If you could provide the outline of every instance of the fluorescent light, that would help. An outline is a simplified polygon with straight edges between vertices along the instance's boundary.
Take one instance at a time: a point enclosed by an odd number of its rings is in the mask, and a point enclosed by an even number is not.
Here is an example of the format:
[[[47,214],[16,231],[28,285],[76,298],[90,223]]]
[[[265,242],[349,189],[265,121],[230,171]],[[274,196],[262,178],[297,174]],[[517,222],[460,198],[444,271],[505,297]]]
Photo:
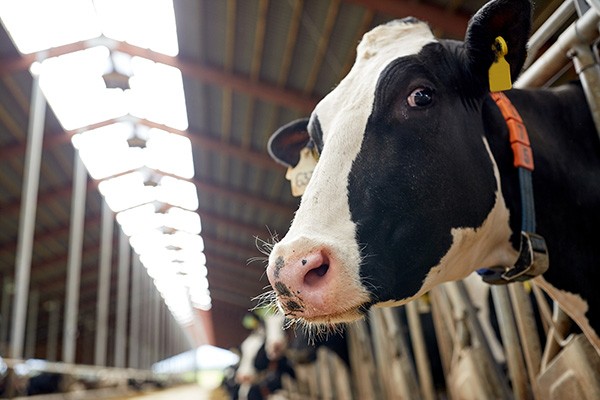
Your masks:
[[[31,53],[71,43],[90,39],[100,36],[100,28],[93,5],[90,1],[72,0],[1,0],[0,5],[0,16],[5,27],[19,51],[25,54]]]

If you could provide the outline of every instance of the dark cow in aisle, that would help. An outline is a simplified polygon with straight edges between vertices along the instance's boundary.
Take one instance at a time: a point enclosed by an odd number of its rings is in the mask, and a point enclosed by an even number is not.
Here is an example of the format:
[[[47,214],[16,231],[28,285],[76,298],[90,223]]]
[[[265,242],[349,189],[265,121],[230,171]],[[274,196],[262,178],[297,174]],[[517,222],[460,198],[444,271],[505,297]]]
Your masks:
[[[600,249],[595,232],[600,224],[600,143],[580,83],[573,83],[550,89],[505,91],[505,95],[520,115],[511,120],[522,119],[530,138],[514,137],[498,104],[492,97],[488,70],[506,61],[513,81],[524,65],[531,15],[531,4],[523,0],[491,0],[469,22],[464,42],[435,38],[427,24],[412,18],[386,23],[366,33],[357,49],[356,62],[346,77],[318,104],[309,119],[296,121],[278,130],[269,141],[269,153],[283,165],[295,166],[307,145],[320,155],[288,233],[271,251],[267,273],[279,306],[286,316],[319,329],[362,318],[371,306],[390,306],[409,302],[442,282],[461,279],[476,271],[510,282],[541,273],[533,280],[559,302],[600,352],[600,297],[597,286],[600,281]],[[543,265],[546,253],[550,269],[536,266]],[[531,199],[535,199],[535,217],[530,207]],[[531,151],[536,167],[531,171]]]

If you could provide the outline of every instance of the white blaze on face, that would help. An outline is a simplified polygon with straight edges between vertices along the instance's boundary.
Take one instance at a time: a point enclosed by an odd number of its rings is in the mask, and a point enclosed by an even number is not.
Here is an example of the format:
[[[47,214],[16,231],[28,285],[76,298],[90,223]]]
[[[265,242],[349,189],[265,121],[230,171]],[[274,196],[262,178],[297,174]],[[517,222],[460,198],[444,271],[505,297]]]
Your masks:
[[[265,348],[267,355],[270,360],[275,360],[281,358],[287,346],[287,339],[283,328],[284,324],[284,316],[278,312],[274,314],[268,314],[264,317],[264,321],[266,334]]]
[[[236,381],[239,383],[251,383],[255,378],[257,373],[254,365],[254,361],[258,352],[263,344],[265,343],[265,335],[264,330],[258,329],[253,332],[244,340],[240,346],[241,354],[239,365],[236,374]]]
[[[416,54],[427,44],[436,41],[429,28],[424,22],[408,23],[395,21],[376,28],[366,34],[358,47],[356,61],[350,72],[338,86],[317,105],[313,115],[318,117],[325,145],[315,170],[303,196],[298,210],[288,233],[274,248],[270,261],[272,265],[280,255],[287,261],[291,258],[300,256],[323,246],[330,249],[330,262],[340,266],[341,274],[335,285],[341,288],[352,289],[348,299],[337,298],[338,311],[352,307],[352,302],[367,301],[369,297],[359,280],[360,251],[355,235],[355,224],[351,219],[347,192],[348,179],[352,164],[360,150],[368,118],[371,113],[377,81],[381,73],[389,63],[400,57]]]

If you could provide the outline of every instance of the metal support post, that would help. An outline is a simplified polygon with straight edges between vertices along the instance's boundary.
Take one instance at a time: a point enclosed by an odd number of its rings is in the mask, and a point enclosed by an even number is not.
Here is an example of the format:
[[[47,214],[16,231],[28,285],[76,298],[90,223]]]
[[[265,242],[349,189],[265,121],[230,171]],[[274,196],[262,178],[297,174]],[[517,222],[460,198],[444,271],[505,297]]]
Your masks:
[[[100,247],[100,255],[98,275],[98,291],[96,321],[94,364],[100,366],[106,366],[108,327],[108,319],[110,286],[111,265],[112,257],[112,241],[114,225],[114,220],[112,212],[105,201],[103,201],[102,208],[101,240]]]
[[[74,158],[74,178],[71,205],[71,221],[68,258],[67,267],[67,279],[63,341],[63,362],[68,363],[75,363],[75,357],[78,315],[78,307],[80,291],[81,260],[84,230],[84,226],[87,178],[87,173],[84,165],[77,151],[75,151]]]
[[[115,331],[115,367],[125,367],[127,319],[128,296],[129,278],[129,273],[131,257],[130,244],[127,236],[121,229],[119,244],[118,282],[117,295],[117,311]]]
[[[145,273],[144,269],[137,254],[133,255],[132,270],[132,282],[131,293],[130,316],[129,343],[129,349],[128,366],[131,368],[140,368],[140,317],[141,301],[140,301],[142,278],[142,274]]]
[[[26,151],[18,236],[15,263],[15,275],[14,300],[12,318],[12,327],[10,349],[10,357],[18,359],[22,358],[29,287],[34,234],[42,148],[46,106],[46,101],[39,85],[39,78],[38,74],[33,74],[31,104],[28,131],[28,138]]]
[[[589,45],[577,44],[572,48],[568,54],[572,58],[575,69],[578,75],[585,93],[589,108],[593,118],[598,133],[600,136],[600,89],[600,68]]]
[[[531,397],[528,388],[528,378],[524,361],[522,356],[521,345],[513,316],[513,312],[507,287],[502,285],[491,285],[491,293],[493,298],[500,331],[505,350],[507,368],[511,380],[513,395],[516,400],[527,399]]]
[[[153,357],[152,362],[156,362],[160,360],[160,309],[161,297],[156,287],[154,287],[153,304],[153,313],[154,315],[152,333],[153,331],[153,336],[152,351]]]

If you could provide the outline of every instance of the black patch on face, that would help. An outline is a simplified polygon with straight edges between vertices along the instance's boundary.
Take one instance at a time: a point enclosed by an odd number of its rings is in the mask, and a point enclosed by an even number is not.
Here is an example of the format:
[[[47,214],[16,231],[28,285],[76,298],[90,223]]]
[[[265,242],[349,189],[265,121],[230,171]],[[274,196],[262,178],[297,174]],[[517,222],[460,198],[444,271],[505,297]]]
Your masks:
[[[275,278],[279,278],[280,271],[284,266],[285,264],[284,260],[282,256],[280,256],[276,259],[275,264],[275,269],[274,274]]]
[[[350,213],[357,227],[357,240],[363,256],[360,273],[365,286],[374,289],[373,296],[376,301],[398,300],[415,295],[430,269],[438,264],[452,244],[451,228],[477,228],[481,225],[494,205],[496,185],[492,163],[483,141],[483,124],[477,101],[464,98],[464,90],[459,87],[467,84],[456,47],[450,51],[438,43],[426,45],[419,54],[400,58],[390,63],[382,73],[377,84],[373,109],[367,123],[361,149],[351,168],[348,185]],[[410,108],[406,100],[412,91],[424,87],[433,90],[433,102],[426,107]]]
[[[293,295],[292,294],[285,284],[279,281],[276,281],[274,285],[274,289],[278,292],[280,296],[285,296],[290,297]]]
[[[291,300],[289,300],[285,302],[286,309],[291,312],[303,311],[303,307],[300,304],[295,301]]]

